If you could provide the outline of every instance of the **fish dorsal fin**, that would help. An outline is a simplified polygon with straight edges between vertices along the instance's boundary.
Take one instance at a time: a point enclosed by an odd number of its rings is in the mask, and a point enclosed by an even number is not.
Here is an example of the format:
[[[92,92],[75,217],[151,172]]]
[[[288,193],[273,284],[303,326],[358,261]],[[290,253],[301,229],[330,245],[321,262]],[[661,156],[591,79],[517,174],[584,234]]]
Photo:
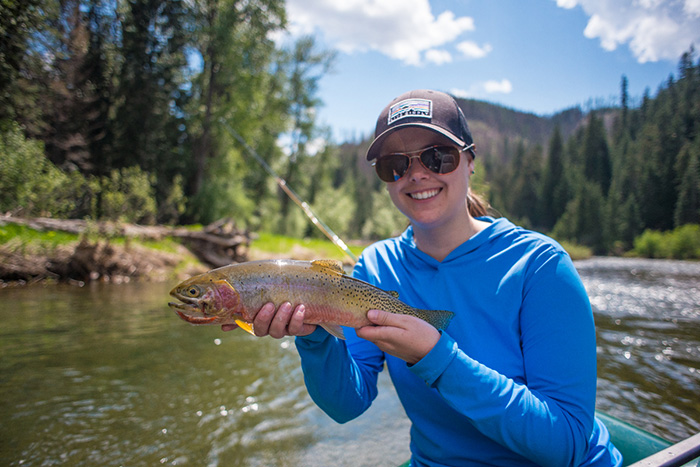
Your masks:
[[[336,273],[345,274],[343,267],[342,262],[335,260],[324,259],[320,260],[315,260],[311,262],[312,265],[321,268],[325,269],[329,269]]]
[[[396,291],[387,291],[387,293],[391,295],[393,297],[398,299],[399,297],[399,293]]]

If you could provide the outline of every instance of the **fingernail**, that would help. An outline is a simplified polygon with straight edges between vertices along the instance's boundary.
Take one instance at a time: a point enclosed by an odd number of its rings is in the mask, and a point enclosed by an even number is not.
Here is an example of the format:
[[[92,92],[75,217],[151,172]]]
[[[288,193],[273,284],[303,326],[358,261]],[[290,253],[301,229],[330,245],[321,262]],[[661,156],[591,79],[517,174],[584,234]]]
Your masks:
[[[376,310],[369,310],[367,314],[368,319],[371,321],[377,319],[379,312]]]

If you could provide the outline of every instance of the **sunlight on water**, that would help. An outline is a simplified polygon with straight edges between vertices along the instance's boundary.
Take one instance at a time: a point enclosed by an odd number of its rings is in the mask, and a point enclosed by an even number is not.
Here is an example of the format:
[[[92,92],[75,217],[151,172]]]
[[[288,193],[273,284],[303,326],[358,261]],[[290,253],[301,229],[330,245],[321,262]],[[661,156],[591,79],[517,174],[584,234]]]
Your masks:
[[[0,338],[0,465],[88,465],[299,466],[356,465],[395,466],[408,459],[409,425],[386,374],[381,375],[379,396],[368,413],[348,424],[338,425],[322,413],[308,397],[293,340],[257,339],[243,332],[224,333],[217,327],[191,327],[177,318],[167,306],[169,284],[98,284],[85,287],[47,286],[0,290],[2,300]],[[593,304],[598,333],[599,384],[598,408],[676,441],[700,428],[700,263],[604,258],[577,263]]]
[[[598,407],[610,413],[675,441],[700,430],[700,400],[697,395],[700,390],[700,263],[641,259],[602,258],[578,262],[577,266],[587,288],[595,314],[598,338]]]

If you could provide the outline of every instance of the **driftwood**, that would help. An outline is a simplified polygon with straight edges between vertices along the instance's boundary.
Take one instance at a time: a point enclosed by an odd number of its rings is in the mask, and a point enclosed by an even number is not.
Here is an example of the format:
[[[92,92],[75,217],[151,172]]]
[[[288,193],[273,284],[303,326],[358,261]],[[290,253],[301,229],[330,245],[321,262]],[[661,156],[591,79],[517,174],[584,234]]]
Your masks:
[[[170,235],[183,240],[186,245],[200,260],[213,267],[220,267],[235,262],[242,262],[247,261],[250,242],[253,236],[248,230],[242,231],[237,229],[233,220],[229,219],[222,219],[207,226],[201,231],[192,231],[184,229],[174,229]]]
[[[65,278],[83,281],[94,280],[98,278],[138,276],[150,268],[147,257],[156,262],[159,268],[176,265],[171,258],[157,258],[153,255],[137,254],[116,250],[109,242],[109,238],[120,237],[158,240],[167,237],[179,238],[184,246],[210,267],[219,267],[235,262],[247,261],[248,249],[252,235],[247,231],[237,229],[233,220],[225,218],[196,231],[180,227],[156,226],[147,226],[109,222],[94,222],[72,219],[33,218],[27,219],[0,215],[0,226],[10,223],[23,225],[39,231],[62,231],[84,236],[71,251],[59,251],[50,258],[31,258],[8,251],[1,251],[0,279],[28,281],[45,278]],[[86,239],[92,234],[107,241],[90,242]]]

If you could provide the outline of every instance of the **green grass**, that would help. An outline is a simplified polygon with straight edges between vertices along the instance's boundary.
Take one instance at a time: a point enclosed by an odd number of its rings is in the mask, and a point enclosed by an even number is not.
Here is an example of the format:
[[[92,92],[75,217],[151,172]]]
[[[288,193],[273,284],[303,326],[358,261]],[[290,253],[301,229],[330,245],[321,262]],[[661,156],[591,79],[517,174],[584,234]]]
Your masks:
[[[566,241],[559,242],[573,260],[578,260],[587,259],[593,256],[592,249],[586,246],[580,245]]]
[[[122,246],[133,245],[139,245],[150,249],[168,253],[177,253],[180,243],[178,240],[171,237],[166,237],[162,239],[158,240],[138,239],[122,237],[112,237],[108,240],[113,244]]]
[[[347,262],[348,258],[343,251],[329,240],[313,238],[300,239],[276,234],[266,233],[260,233],[256,239],[251,242],[251,252],[253,256],[266,254],[297,259],[335,259]],[[349,246],[350,251],[358,257],[365,247],[360,245]]]
[[[171,237],[166,237],[160,240],[137,239],[122,237],[105,237],[93,232],[89,232],[83,235],[74,234],[60,231],[40,231],[18,224],[8,224],[0,226],[0,245],[7,250],[17,253],[31,255],[50,255],[62,246],[71,246],[78,243],[85,236],[90,242],[105,241],[117,246],[127,247],[131,245],[138,245],[149,249],[167,253],[178,254],[179,241]],[[185,260],[190,262],[195,261],[191,258]]]
[[[74,243],[79,240],[79,235],[64,232],[54,231],[38,231],[23,225],[13,224],[0,225],[0,245],[4,245],[14,251],[18,251],[32,253],[42,253],[54,251],[57,247]]]

